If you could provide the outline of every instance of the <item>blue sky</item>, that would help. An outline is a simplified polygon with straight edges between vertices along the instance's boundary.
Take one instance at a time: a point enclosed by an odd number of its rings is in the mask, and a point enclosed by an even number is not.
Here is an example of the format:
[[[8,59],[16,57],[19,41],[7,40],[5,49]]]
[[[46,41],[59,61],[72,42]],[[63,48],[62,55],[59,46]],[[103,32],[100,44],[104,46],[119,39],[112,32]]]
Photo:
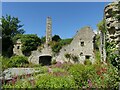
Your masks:
[[[109,2],[79,2],[75,3],[65,2],[28,2],[3,2],[2,5],[2,15],[4,16],[7,14],[16,17],[18,17],[21,22],[21,24],[25,24],[24,25],[23,29],[24,28],[26,32],[26,34],[36,34],[40,37],[45,36],[46,22],[46,18],[47,16],[51,16],[52,18],[52,35],[57,34],[62,38],[70,38],[74,36],[76,34],[77,30],[81,30],[79,29],[85,26],[90,26],[93,30],[97,30],[97,26],[96,26],[98,22],[102,20],[103,16],[103,12],[104,8],[108,3]]]

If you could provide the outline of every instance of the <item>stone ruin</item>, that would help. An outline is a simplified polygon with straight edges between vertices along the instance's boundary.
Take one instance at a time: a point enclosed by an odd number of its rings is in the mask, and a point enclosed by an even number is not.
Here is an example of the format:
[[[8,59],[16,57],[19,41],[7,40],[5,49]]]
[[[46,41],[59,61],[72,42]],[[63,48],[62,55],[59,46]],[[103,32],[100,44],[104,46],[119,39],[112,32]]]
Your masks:
[[[64,61],[68,62],[68,59],[66,59],[65,54],[68,54],[76,56],[78,59],[79,60],[73,61],[75,60],[70,60],[70,62],[74,63],[78,62],[76,63],[84,63],[84,61],[88,59],[93,63],[94,61],[95,56],[94,53],[94,40],[95,34],[91,28],[87,26],[88,27],[85,27],[81,29],[78,31],[77,32],[72,41],[69,45],[63,47],[60,51],[57,57],[56,58],[57,61],[61,61],[64,62]]]
[[[52,40],[52,21],[51,17],[47,17],[46,26],[46,41],[42,49],[43,50],[38,51],[40,50],[38,49],[34,51],[32,51],[31,56],[29,58],[29,62],[36,64],[40,64],[41,63],[43,65],[50,65],[51,64],[52,56],[52,50],[50,46],[49,47],[49,42],[53,41]]]
[[[31,52],[31,54],[28,59],[29,62],[35,64],[40,64],[40,63],[44,65],[50,65],[52,60],[56,59],[54,60],[61,62],[66,62],[68,61],[66,57],[65,59],[65,54],[69,54],[73,55],[77,57],[77,61],[71,60],[70,61],[70,62],[75,63],[75,62],[80,63],[85,63],[83,62],[87,59],[89,59],[93,64],[95,56],[94,53],[94,40],[95,34],[91,28],[89,27],[85,27],[79,30],[73,38],[72,42],[68,45],[63,47],[62,48],[59,53],[55,56],[54,56],[51,48],[49,44],[52,40],[52,21],[50,17],[48,17],[46,23],[46,41],[41,50],[37,49],[37,50]],[[23,55],[21,49],[22,44],[19,39],[15,45],[14,46],[14,50],[13,48],[14,54],[19,55]]]
[[[22,49],[21,51],[22,47],[22,43],[20,39],[18,39],[14,45],[13,52],[14,55],[19,55],[23,56]]]
[[[95,34],[91,28],[89,27],[85,27],[78,31],[75,36],[74,36],[72,41],[69,45],[65,46],[63,46],[59,53],[55,55],[54,55],[50,46],[49,43],[50,42],[52,41],[52,21],[51,17],[49,17],[47,18],[46,27],[46,42],[40,52],[37,48],[37,50],[31,52],[31,54],[29,58],[29,62],[36,64],[38,64],[42,63],[46,65],[50,64],[51,62],[51,60],[55,59],[56,61],[63,62],[67,62],[68,60],[65,56],[65,54],[69,54],[77,57],[78,61],[77,59],[77,63],[82,63],[87,59],[88,59],[93,63],[95,58],[94,51],[94,40]],[[118,55],[120,55],[120,18],[115,18],[118,16],[120,17],[120,0],[119,0],[117,1],[116,1],[107,5],[104,10],[104,19],[106,23],[106,27],[107,33],[106,35],[101,29],[100,36],[100,43],[101,43],[100,47],[101,61],[104,62],[106,61],[106,52],[105,45],[106,41],[112,43],[110,42],[115,42],[115,49],[116,49],[114,53]],[[21,48],[22,44],[20,40],[18,40],[14,46],[13,51],[14,54],[17,55],[23,55]],[[70,62],[75,63],[76,61],[70,60]]]
[[[120,0],[113,2],[107,5],[104,10],[104,17],[106,24],[107,34],[106,38],[108,42],[115,42],[116,46],[115,44],[117,51],[116,49],[115,53],[120,55],[120,18],[115,18],[118,16],[120,17]]]

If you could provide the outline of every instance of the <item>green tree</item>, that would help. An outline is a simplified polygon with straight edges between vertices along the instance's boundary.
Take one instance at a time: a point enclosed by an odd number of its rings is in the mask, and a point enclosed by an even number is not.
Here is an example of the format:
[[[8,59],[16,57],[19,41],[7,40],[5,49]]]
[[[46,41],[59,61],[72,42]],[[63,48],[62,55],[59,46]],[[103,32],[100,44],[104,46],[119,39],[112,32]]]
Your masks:
[[[20,23],[20,20],[16,17],[12,17],[9,15],[4,16],[6,17],[2,16],[1,22],[2,20],[2,55],[7,56],[9,56],[9,58],[12,54],[13,45],[12,38],[17,34],[23,34],[25,32],[22,28],[23,25],[18,24]]]
[[[62,39],[57,42],[55,41],[50,42],[50,47],[51,45],[52,50],[54,53],[58,53],[62,47],[71,43],[72,39],[72,38],[68,39]]]
[[[66,39],[61,39],[60,42],[62,45],[62,46],[70,44],[73,39],[74,38],[70,38]]]
[[[14,42],[16,42],[16,40],[21,39],[22,45],[22,50],[25,55],[29,53],[31,52],[29,51],[36,50],[39,45],[41,44],[41,40],[37,35],[33,34],[28,34],[24,35],[20,34],[17,34],[13,39]]]
[[[54,42],[54,41],[50,43],[52,50],[54,53],[58,53],[62,47],[61,43],[59,42]]]
[[[46,38],[47,37],[43,36],[41,38],[41,43],[44,44],[46,40]]]
[[[100,30],[105,33],[106,32],[105,19],[104,19],[97,24],[98,30]]]
[[[61,40],[61,39],[59,35],[55,35],[52,37],[52,41],[56,41],[57,42]]]

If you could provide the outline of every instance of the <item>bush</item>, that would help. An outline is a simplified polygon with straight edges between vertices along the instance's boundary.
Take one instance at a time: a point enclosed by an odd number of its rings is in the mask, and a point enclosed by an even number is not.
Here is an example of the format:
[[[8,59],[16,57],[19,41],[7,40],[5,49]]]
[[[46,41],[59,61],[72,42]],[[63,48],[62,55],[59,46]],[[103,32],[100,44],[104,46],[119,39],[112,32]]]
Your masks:
[[[57,62],[55,59],[51,61],[51,64],[56,64]]]
[[[10,59],[6,57],[0,56],[0,62],[2,63],[1,67],[2,65],[2,70],[4,70],[8,68],[8,63],[10,60]]]
[[[69,71],[69,73],[73,76],[75,81],[76,87],[81,88],[114,88],[118,89],[118,84],[120,79],[118,74],[118,70],[114,67],[111,65],[103,65],[105,64],[97,65],[91,65],[87,66],[79,64],[77,64],[72,66],[71,66],[68,71]]]
[[[82,87],[87,88],[88,86],[88,79],[89,81],[92,77],[93,76],[95,75],[95,69],[91,66],[87,66],[87,67],[81,64],[76,64],[72,66],[71,66],[69,70],[70,74],[73,75],[75,81],[76,87],[80,88],[84,88]]]
[[[84,62],[85,65],[91,65],[93,63],[88,59],[87,58]]]
[[[30,64],[29,63],[27,59],[27,57],[23,56],[15,56],[11,57],[8,63],[9,67],[16,67],[25,66],[26,64]]]

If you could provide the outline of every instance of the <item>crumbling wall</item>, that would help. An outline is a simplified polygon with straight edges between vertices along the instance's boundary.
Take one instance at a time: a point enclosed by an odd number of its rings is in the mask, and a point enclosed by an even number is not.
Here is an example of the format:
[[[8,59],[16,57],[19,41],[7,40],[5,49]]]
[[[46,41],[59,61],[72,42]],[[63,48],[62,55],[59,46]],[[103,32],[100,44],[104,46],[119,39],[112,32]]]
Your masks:
[[[14,45],[13,52],[13,54],[18,55],[22,55],[23,57],[22,48],[22,43],[20,39],[18,39]]]
[[[116,51],[113,53],[120,54],[120,0],[118,1],[116,1],[107,5],[104,10],[104,17],[106,22],[107,36],[107,42],[114,42],[115,43],[115,47]]]
[[[94,61],[94,40],[95,34],[91,28],[87,26],[88,27],[85,27],[79,30],[74,37],[72,41],[69,45],[65,46],[61,49],[59,54],[56,59],[57,61],[61,61],[65,62],[63,61],[69,61],[65,58],[65,54],[71,54],[77,56],[79,59],[78,63],[85,63],[83,62],[87,59],[91,60],[92,64]],[[74,61],[70,61],[73,63],[74,63]]]

